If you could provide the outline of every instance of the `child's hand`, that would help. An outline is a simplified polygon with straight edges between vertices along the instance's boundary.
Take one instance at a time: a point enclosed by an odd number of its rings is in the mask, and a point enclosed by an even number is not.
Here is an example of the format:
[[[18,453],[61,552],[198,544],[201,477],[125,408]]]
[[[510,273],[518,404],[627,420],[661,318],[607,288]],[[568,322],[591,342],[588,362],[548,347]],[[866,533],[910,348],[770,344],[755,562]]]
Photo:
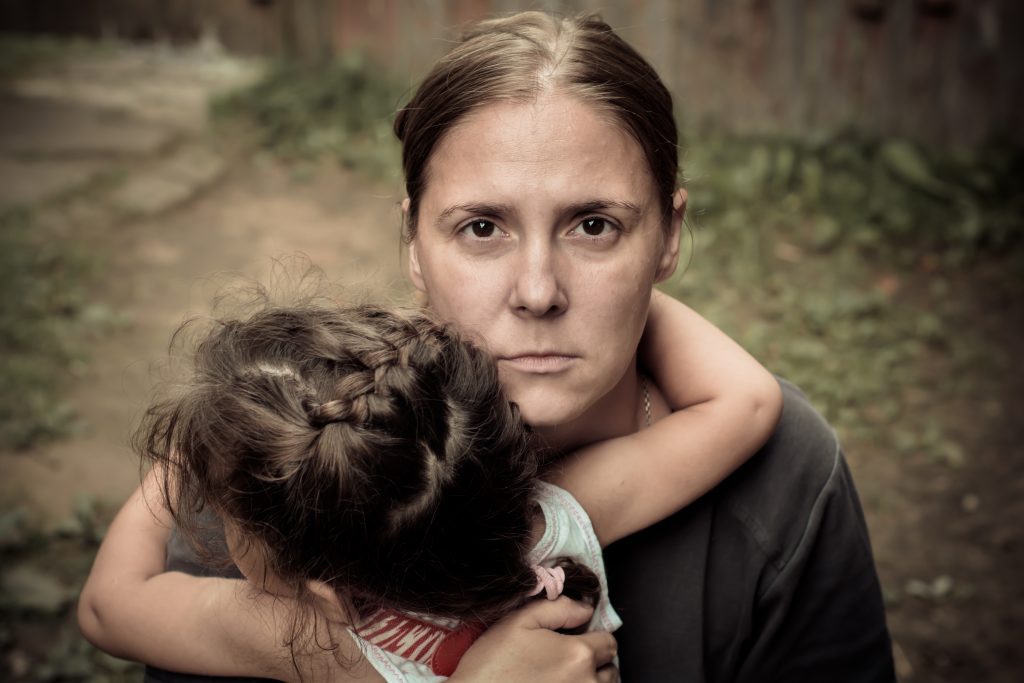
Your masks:
[[[455,673],[448,681],[463,683],[498,680],[510,683],[542,681],[554,683],[573,683],[582,682],[613,683],[618,680],[617,670],[611,664],[618,648],[612,633],[597,631],[572,636],[560,634],[555,630],[573,628],[587,623],[591,619],[593,607],[562,597],[554,601],[540,600],[532,601],[504,618],[486,631],[464,655]]]

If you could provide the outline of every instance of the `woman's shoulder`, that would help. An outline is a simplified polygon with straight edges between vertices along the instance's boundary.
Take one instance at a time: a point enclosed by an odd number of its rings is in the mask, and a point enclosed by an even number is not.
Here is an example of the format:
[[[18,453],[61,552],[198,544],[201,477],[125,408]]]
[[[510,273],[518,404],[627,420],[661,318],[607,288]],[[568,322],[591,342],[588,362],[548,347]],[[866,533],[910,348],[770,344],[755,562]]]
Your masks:
[[[732,475],[715,489],[716,509],[729,514],[743,525],[777,566],[782,566],[800,544],[807,541],[807,531],[834,499],[842,499],[855,517],[860,515],[859,502],[851,507],[848,502],[857,500],[857,494],[835,431],[796,385],[780,378],[784,402],[782,414],[774,432],[762,448]]]

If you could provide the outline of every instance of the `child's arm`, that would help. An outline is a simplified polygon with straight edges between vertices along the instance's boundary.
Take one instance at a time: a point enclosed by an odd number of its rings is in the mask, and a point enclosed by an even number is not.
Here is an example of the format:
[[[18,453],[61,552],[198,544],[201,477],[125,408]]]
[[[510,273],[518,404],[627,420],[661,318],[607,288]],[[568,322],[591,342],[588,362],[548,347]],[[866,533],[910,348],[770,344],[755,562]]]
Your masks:
[[[164,505],[157,477],[151,472],[118,513],[108,530],[82,592],[78,607],[79,624],[84,636],[97,647],[119,657],[141,661],[173,670],[214,675],[258,675],[277,665],[273,660],[280,654],[266,634],[255,628],[250,642],[232,636],[232,631],[247,620],[228,616],[226,612],[247,611],[246,587],[244,581],[227,579],[204,579],[164,570],[166,546],[172,522]],[[261,643],[274,652],[275,658],[259,651]]]
[[[640,362],[653,373],[655,382],[675,412],[632,435],[592,444],[568,456],[546,478],[572,492],[587,511],[603,546],[670,516],[704,494],[750,457],[772,434],[781,412],[782,396],[777,380],[728,336],[679,301],[655,291],[640,351]]]
[[[260,676],[294,681],[298,677],[285,642],[286,629],[290,629],[294,602],[272,596],[255,594],[245,581],[219,578],[201,578],[164,570],[166,544],[172,523],[165,507],[157,478],[151,472],[116,516],[102,544],[81,595],[78,610],[79,625],[84,636],[97,647],[113,655],[177,671],[213,675]],[[343,661],[360,660],[349,670],[319,657],[301,664],[306,679],[318,669],[321,678],[329,665],[335,680],[381,681],[346,634],[341,634],[339,646],[352,649],[341,653]]]

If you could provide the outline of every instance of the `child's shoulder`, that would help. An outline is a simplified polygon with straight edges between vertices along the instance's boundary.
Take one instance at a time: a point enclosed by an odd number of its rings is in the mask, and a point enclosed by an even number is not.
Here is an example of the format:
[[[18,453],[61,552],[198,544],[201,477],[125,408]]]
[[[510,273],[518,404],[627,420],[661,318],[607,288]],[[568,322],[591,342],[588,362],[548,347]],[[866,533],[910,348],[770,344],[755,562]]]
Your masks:
[[[602,566],[601,546],[588,514],[572,494],[559,486],[546,482],[538,482],[537,502],[543,514],[545,526],[542,536],[529,555],[528,560],[531,564],[542,564],[546,560],[561,557],[570,557],[587,565],[592,568]]]

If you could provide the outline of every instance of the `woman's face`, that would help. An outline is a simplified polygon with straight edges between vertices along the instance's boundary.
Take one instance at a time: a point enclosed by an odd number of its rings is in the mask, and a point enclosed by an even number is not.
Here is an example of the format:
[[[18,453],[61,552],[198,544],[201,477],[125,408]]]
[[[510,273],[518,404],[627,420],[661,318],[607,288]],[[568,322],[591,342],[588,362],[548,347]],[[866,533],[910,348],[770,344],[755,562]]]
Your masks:
[[[617,388],[632,383],[635,353],[646,318],[653,284],[672,274],[678,260],[678,237],[686,195],[677,194],[670,233],[664,231],[661,203],[641,148],[628,134],[583,103],[567,95],[551,94],[529,103],[495,103],[469,114],[441,139],[430,160],[417,217],[416,236],[410,247],[410,272],[414,285],[426,293],[432,309],[488,348],[498,362],[500,376],[511,400],[518,404],[526,421],[540,430],[593,419]]]

